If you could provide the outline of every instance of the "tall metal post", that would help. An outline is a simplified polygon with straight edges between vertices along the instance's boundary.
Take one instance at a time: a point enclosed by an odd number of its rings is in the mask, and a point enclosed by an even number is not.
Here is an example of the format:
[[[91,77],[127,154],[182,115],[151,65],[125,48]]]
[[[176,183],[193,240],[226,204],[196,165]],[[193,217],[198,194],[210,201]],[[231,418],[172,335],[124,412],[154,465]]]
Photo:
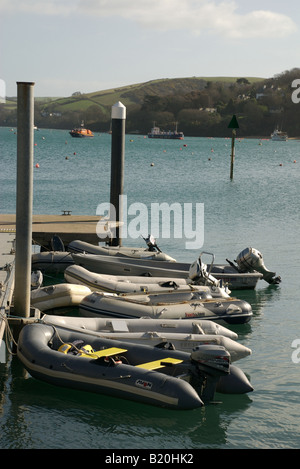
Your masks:
[[[114,246],[122,245],[121,227],[123,216],[122,198],[124,185],[124,171],[125,149],[125,134],[126,112],[126,107],[121,102],[117,102],[112,108],[111,118],[112,116],[112,134],[111,157],[111,177],[110,200],[110,204],[114,207],[116,216],[116,237],[111,239],[110,244]]]
[[[228,126],[228,128],[231,128],[232,130],[231,152],[231,156],[230,175],[230,179],[233,179],[233,170],[235,155],[235,146],[236,130],[237,128],[238,130],[239,126],[237,119],[235,115],[234,114]]]
[[[231,149],[231,158],[230,175],[230,179],[233,179],[233,170],[235,154],[235,143],[236,131],[234,128],[232,131]]]
[[[32,212],[33,190],[33,155],[34,141],[33,137],[34,131],[34,83],[30,82],[17,82],[17,187],[16,210],[16,242],[15,275],[14,312],[17,316],[24,317],[30,317],[31,269],[32,243]]]

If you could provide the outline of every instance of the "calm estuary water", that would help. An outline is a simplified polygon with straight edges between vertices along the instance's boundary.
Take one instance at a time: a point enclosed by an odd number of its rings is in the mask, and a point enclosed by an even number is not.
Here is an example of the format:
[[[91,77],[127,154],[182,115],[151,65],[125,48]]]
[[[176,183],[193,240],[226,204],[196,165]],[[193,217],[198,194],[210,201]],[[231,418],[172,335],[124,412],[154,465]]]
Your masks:
[[[204,204],[204,245],[193,249],[185,249],[186,240],[174,237],[167,239],[161,234],[157,240],[161,249],[180,261],[194,261],[201,250],[215,253],[216,262],[232,261],[242,249],[252,246],[262,252],[266,266],[282,277],[281,285],[271,286],[260,280],[256,291],[231,293],[251,303],[254,315],[249,325],[231,326],[239,335],[239,342],[252,349],[252,355],[236,363],[248,376],[254,388],[251,394],[239,396],[217,395],[220,403],[191,411],[171,411],[97,395],[55,387],[24,376],[18,358],[7,355],[7,364],[0,364],[0,448],[7,449],[128,449],[186,450],[191,449],[271,449],[275,448],[294,449],[300,447],[300,356],[293,344],[300,336],[299,266],[300,238],[299,196],[300,192],[300,141],[276,142],[254,139],[237,139],[233,181],[230,177],[230,139],[186,138],[182,141],[149,140],[143,136],[127,135],[125,150],[125,189],[128,205],[139,202],[148,207],[154,202]],[[72,210],[73,214],[95,215],[99,204],[109,202],[110,182],[111,136],[97,133],[92,140],[71,139],[67,131],[42,130],[35,132],[35,148],[34,187],[33,213],[38,214],[61,214],[61,210]],[[0,128],[0,145],[1,213],[15,213],[16,177],[16,134],[8,128]],[[143,239],[126,239],[123,244],[144,246]]]

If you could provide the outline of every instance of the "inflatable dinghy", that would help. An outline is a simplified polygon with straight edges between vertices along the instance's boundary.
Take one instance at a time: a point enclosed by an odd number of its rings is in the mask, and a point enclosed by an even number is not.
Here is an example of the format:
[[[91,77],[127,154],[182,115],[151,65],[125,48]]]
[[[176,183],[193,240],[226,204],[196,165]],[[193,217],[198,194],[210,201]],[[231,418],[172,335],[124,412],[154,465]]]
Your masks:
[[[19,337],[17,354],[23,365],[32,377],[57,385],[111,396],[172,409],[194,409],[212,402],[216,392],[246,393],[254,390],[245,375],[240,369],[230,363],[230,355],[222,346],[204,345],[196,347],[191,354],[184,352],[153,347],[97,337],[51,325],[39,324],[30,324],[23,327]]]
[[[145,240],[148,248],[139,248],[119,246],[98,246],[85,242],[79,240],[75,240],[68,244],[68,251],[74,253],[86,253],[93,254],[114,256],[135,258],[138,259],[142,258],[143,259],[162,261],[175,262],[175,259],[168,255],[162,252],[158,247],[154,238],[150,236]]]
[[[227,324],[242,324],[250,321],[252,314],[252,308],[248,302],[234,298],[225,298],[206,300],[201,298],[197,292],[179,293],[174,292],[167,294],[122,294],[118,295],[94,291],[94,292],[84,297],[79,306],[80,314],[86,317],[138,318],[139,317],[144,317],[156,319],[204,319]]]
[[[191,264],[187,263],[158,261],[141,259],[135,259],[123,257],[91,254],[82,253],[78,254],[73,253],[72,256],[75,264],[83,267],[92,272],[103,274],[133,276],[158,277],[179,278],[190,278],[191,270],[201,264],[199,271],[203,271],[203,263],[198,260]],[[228,285],[230,290],[237,289],[254,289],[259,279],[264,276],[258,272],[240,272],[237,267],[231,264],[216,264],[212,263],[208,269],[208,274],[223,285]]]
[[[147,331],[146,324],[142,332],[137,331],[133,332],[125,331],[92,331],[94,318],[86,318],[86,322],[85,333],[92,334],[96,334],[101,337],[118,340],[125,340],[131,342],[158,347],[180,350],[191,353],[196,346],[206,344],[223,346],[229,352],[232,363],[246,357],[251,354],[251,350],[247,347],[228,337],[217,334],[194,333],[166,332],[165,330],[159,331]],[[74,331],[82,332],[82,319],[74,317],[62,317],[46,315],[42,319],[42,323],[61,326],[70,328]],[[89,328],[89,321],[91,328]]]
[[[88,330],[96,332],[139,332],[152,331],[174,333],[197,334],[222,335],[236,341],[238,336],[235,332],[220,324],[211,321],[195,319],[186,319],[183,321],[179,320],[143,318],[131,319],[95,318],[62,316],[58,317],[54,315],[44,314],[42,318],[44,322],[48,322],[69,328],[79,328],[83,330]]]
[[[229,298],[229,289],[214,285],[210,286],[193,284],[192,280],[188,279],[156,277],[128,276],[120,276],[104,274],[98,274],[90,271],[78,265],[73,265],[66,268],[64,272],[65,280],[70,283],[85,285],[94,291],[101,291],[119,294],[120,293],[164,292],[166,293],[174,291],[197,291],[204,298]]]

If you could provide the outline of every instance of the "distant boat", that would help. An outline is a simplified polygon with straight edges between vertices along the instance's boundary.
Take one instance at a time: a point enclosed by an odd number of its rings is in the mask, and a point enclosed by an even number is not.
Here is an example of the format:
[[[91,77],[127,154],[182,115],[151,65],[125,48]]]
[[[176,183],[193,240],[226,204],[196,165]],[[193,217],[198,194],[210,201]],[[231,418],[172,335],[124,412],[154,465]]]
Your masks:
[[[271,139],[274,141],[286,141],[288,140],[288,136],[286,132],[281,131],[277,129],[275,129],[273,133],[271,135]]]
[[[94,135],[91,130],[85,128],[84,126],[84,122],[82,121],[80,128],[75,128],[73,129],[69,132],[72,137],[82,138],[87,137],[94,137]]]
[[[176,129],[173,131],[161,131],[159,127],[155,126],[150,130],[152,131],[148,133],[148,138],[167,139],[176,139],[183,140],[184,136],[183,132],[178,132],[177,130],[177,126],[176,124]]]

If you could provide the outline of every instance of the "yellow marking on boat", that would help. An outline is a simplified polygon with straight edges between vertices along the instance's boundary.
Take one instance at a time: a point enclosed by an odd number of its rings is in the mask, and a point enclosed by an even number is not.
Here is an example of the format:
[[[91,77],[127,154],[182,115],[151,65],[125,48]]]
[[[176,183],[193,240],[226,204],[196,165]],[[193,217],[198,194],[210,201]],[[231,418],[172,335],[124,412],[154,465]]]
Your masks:
[[[137,367],[146,368],[144,369],[152,370],[162,368],[165,366],[165,363],[170,364],[177,364],[182,362],[183,360],[178,359],[170,357],[166,357],[168,358],[156,360],[154,361],[141,364],[137,365]]]
[[[106,357],[115,355],[126,352],[128,350],[115,347],[113,347],[97,351],[93,351],[89,353],[85,353],[85,351],[84,346],[83,348],[79,350],[78,356],[83,357],[95,359],[105,356],[103,357]],[[67,354],[70,349],[72,346],[72,344],[68,343],[59,347],[58,351],[63,352],[61,353]]]
[[[115,347],[110,347],[112,348],[102,349],[104,350],[95,351],[91,353],[80,353],[81,358],[82,357],[93,358],[98,359],[96,358],[111,356],[122,353],[127,352],[127,351],[128,350]]]

